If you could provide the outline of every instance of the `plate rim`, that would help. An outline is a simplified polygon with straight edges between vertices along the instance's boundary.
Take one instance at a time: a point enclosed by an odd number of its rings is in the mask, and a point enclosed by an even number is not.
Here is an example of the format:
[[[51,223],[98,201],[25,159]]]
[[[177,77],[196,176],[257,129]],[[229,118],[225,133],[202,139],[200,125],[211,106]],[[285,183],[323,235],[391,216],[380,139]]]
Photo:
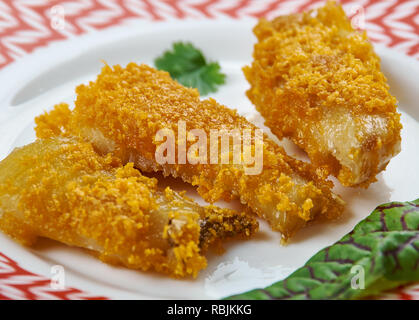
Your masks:
[[[169,27],[173,28],[173,24],[184,27],[188,27],[205,24],[222,23],[230,23],[236,25],[254,23],[257,19],[252,18],[237,20],[228,18],[214,20],[210,19],[197,21],[198,20],[168,20],[160,22],[153,22],[153,27],[148,30],[133,30],[132,26],[119,26],[109,28],[100,32],[100,36],[95,33],[88,33],[78,37],[65,40],[51,44],[47,47],[40,48],[34,52],[14,61],[1,70],[0,75],[0,82],[13,86],[16,83],[12,81],[6,81],[23,70],[32,67],[36,70],[43,71],[40,61],[47,61],[49,57],[56,52],[60,52],[59,57],[52,65],[48,65],[49,68],[64,62],[71,56],[81,55],[88,52],[90,48],[85,48],[84,44],[88,43],[92,46],[110,44],[115,41],[122,41],[136,36],[140,37],[145,34],[150,33],[154,33]],[[413,68],[417,69],[419,75],[419,61],[414,58],[379,44],[374,44],[375,49],[381,58],[385,56],[390,59],[403,60],[412,65]],[[150,294],[144,297],[139,291],[132,295],[132,299],[161,299],[161,297],[154,297]],[[17,91],[9,90],[3,90],[9,94],[0,96],[0,103],[3,104],[7,101],[7,97],[13,97]],[[7,102],[0,110],[0,114],[4,112],[4,108],[13,108],[15,111],[10,114],[12,119],[19,111],[19,107],[11,107]],[[67,52],[64,48],[70,45],[78,48],[75,52]],[[41,73],[36,73],[29,78],[28,82],[36,78]],[[18,259],[13,258],[3,253],[6,256],[21,265]],[[142,21],[138,24],[144,26],[147,22]],[[42,259],[31,253],[35,257],[43,262]],[[112,291],[118,291],[118,289],[112,288]],[[17,90],[25,85],[24,82]],[[67,53],[61,56],[62,51]],[[33,273],[30,269],[26,268],[29,272]],[[30,100],[23,104],[32,102]],[[11,118],[5,118],[4,121]],[[5,251],[0,251],[0,254]]]

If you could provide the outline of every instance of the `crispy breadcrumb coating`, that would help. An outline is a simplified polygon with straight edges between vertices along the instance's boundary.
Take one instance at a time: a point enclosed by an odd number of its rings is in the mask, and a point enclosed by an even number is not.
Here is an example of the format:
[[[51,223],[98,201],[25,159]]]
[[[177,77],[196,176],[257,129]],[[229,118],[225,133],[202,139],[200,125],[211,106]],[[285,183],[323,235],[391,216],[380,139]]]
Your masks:
[[[235,111],[221,105],[211,98],[201,101],[197,90],[186,88],[170,78],[168,73],[156,70],[148,66],[129,63],[125,69],[118,65],[113,67],[105,66],[95,82],[78,86],[76,105],[67,122],[62,120],[70,113],[66,104],[58,105],[53,111],[36,118],[38,137],[46,137],[57,133],[80,135],[92,142],[99,151],[104,154],[111,152],[125,163],[131,161],[142,171],[162,171],[165,176],[181,177],[185,181],[198,187],[199,194],[209,202],[237,197],[253,211],[270,223],[273,229],[281,232],[285,241],[309,221],[323,218],[332,219],[338,217],[343,210],[343,201],[331,192],[332,183],[321,178],[309,164],[291,158],[276,144],[265,135],[263,139],[263,171],[257,175],[247,175],[243,164],[200,163],[196,164],[159,164],[155,155],[157,146],[162,144],[154,139],[159,129],[170,129],[177,133],[179,120],[186,122],[187,129],[203,129],[209,138],[211,129],[223,129],[229,131],[237,128],[242,133],[246,128],[254,132],[258,129]],[[175,141],[177,151],[179,147],[179,136]],[[256,140],[252,133],[252,141]],[[187,148],[191,145],[189,140]]]
[[[102,261],[122,264],[132,269],[153,270],[177,277],[196,276],[199,271],[206,267],[206,260],[203,254],[209,245],[222,239],[239,235],[247,238],[256,231],[259,225],[253,217],[227,209],[221,209],[214,206],[201,207],[186,197],[168,188],[161,190],[157,188],[157,180],[144,176],[129,163],[122,167],[120,161],[110,155],[103,157],[97,154],[90,143],[77,141],[73,138],[56,137],[40,140],[13,151],[7,158],[0,162],[0,229],[25,245],[33,245],[38,237],[50,238],[72,246],[87,248],[96,252]]]
[[[355,31],[340,5],[329,1],[325,6],[315,11],[278,17],[270,21],[261,19],[254,29],[258,42],[254,48],[252,65],[244,68],[244,73],[251,86],[246,94],[265,119],[268,127],[280,138],[287,137],[307,152],[313,164],[336,176],[344,186],[367,186],[376,180],[376,175],[386,167],[390,159],[400,152],[400,114],[396,112],[396,100],[390,93],[386,78],[380,70],[380,62],[364,32]]]

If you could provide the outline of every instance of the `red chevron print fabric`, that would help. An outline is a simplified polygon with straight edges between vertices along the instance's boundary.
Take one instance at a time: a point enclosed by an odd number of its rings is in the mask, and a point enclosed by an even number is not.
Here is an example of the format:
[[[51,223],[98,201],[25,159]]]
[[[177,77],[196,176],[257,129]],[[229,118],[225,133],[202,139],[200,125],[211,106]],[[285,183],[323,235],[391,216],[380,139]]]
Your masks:
[[[63,40],[95,30],[101,30],[114,26],[128,23],[133,19],[144,19],[150,21],[156,21],[170,19],[217,19],[217,17],[228,17],[234,19],[239,19],[245,17],[273,17],[279,15],[311,9],[322,5],[325,0],[170,0],[40,0],[36,1],[26,0],[1,0],[0,5],[0,67],[5,66],[18,58],[52,42]],[[419,0],[340,0],[348,16],[358,20],[360,29],[366,29],[369,36],[372,40],[419,59]]]
[[[258,18],[263,17],[271,18],[283,14],[295,13],[322,6],[325,0],[174,0],[0,0],[0,69],[37,49],[58,41],[63,41],[87,33],[106,29],[121,25],[128,25],[137,18],[152,22],[173,19],[213,19],[222,18],[240,19],[248,17]],[[380,43],[419,60],[419,0],[341,0],[343,7],[348,15],[359,29],[365,29],[373,42]],[[17,262],[0,252],[0,299],[106,299],[106,297],[93,295],[74,288],[57,289],[51,287],[51,278],[35,274],[22,268]],[[379,297],[381,299],[390,299],[419,300],[419,284],[405,287]]]

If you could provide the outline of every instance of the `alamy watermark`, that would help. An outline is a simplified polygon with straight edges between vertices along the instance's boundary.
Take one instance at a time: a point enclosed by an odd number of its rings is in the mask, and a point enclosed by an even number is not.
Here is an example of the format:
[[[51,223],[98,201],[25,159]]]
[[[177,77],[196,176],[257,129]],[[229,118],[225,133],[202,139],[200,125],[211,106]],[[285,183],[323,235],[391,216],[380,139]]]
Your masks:
[[[359,5],[355,5],[350,8],[350,10],[349,14],[353,17],[350,19],[352,28],[360,30],[365,30],[365,10],[363,6]]]
[[[237,129],[227,130],[210,129],[209,133],[203,129],[195,129],[187,130],[185,121],[178,121],[177,126],[177,135],[173,129],[165,128],[161,129],[156,133],[155,142],[161,142],[156,149],[155,156],[157,163],[162,164],[184,164],[188,163],[193,165],[198,164],[232,164],[243,165],[245,174],[248,175],[256,175],[261,173],[263,168],[263,131],[260,129],[247,129],[241,130]],[[252,137],[252,131],[254,131],[254,137]]]

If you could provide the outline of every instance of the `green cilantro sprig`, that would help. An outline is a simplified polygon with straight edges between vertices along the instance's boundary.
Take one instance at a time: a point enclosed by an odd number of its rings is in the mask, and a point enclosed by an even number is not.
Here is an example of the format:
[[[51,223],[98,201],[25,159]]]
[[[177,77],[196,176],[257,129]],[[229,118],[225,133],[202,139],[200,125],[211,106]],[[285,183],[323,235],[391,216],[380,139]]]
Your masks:
[[[206,95],[211,92],[217,92],[218,86],[225,83],[225,75],[221,71],[220,65],[216,62],[212,62],[208,63],[202,52],[190,43],[177,42],[173,44],[172,51],[168,50],[163,53],[163,55],[155,59],[155,66],[160,70],[164,70],[170,73],[171,77],[175,79],[182,84],[188,87],[197,88],[201,95]]]

